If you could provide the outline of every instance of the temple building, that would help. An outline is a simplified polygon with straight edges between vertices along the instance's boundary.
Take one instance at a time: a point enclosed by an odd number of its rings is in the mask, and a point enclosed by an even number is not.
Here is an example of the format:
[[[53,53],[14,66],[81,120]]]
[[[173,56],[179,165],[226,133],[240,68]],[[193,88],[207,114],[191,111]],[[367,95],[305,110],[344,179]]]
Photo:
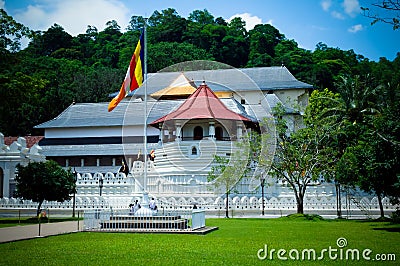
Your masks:
[[[207,184],[207,179],[215,154],[229,158],[236,148],[235,142],[251,130],[259,131],[259,122],[265,117],[271,115],[273,107],[280,103],[285,106],[290,128],[301,126],[301,110],[296,110],[292,106],[306,106],[312,86],[296,79],[285,66],[238,69],[227,69],[168,72],[149,74],[147,84],[134,91],[111,112],[106,111],[108,103],[73,103],[59,115],[53,119],[35,127],[44,130],[44,138],[38,143],[47,159],[54,160],[67,169],[72,169],[78,173],[78,196],[99,196],[99,178],[105,179],[102,195],[108,202],[119,201],[126,202],[139,195],[144,190],[159,198],[178,197],[206,197],[211,199],[215,196]],[[238,194],[245,195],[257,193],[248,189],[248,181],[245,177],[237,187]],[[123,164],[127,164],[129,171],[126,178],[120,171]],[[144,133],[147,138],[147,148],[144,147]],[[147,165],[144,165],[144,156],[148,156]],[[279,197],[280,188],[273,192]],[[148,127],[144,131],[145,120]],[[148,174],[145,181],[144,170]],[[147,94],[146,106],[144,99]]]
[[[222,155],[228,158],[236,147],[235,142],[251,130],[259,131],[259,121],[271,114],[273,107],[280,103],[285,106],[290,126],[294,128],[301,125],[301,110],[293,109],[293,105],[306,106],[312,86],[297,80],[285,66],[238,69],[227,69],[168,72],[149,74],[147,84],[136,90],[124,100],[111,112],[107,112],[107,103],[74,103],[61,113],[58,117],[37,126],[45,131],[44,138],[39,144],[46,158],[57,161],[61,166],[73,169],[78,172],[80,177],[104,176],[108,173],[118,173],[123,162],[128,166],[131,187],[111,186],[106,181],[102,196],[113,195],[114,198],[122,193],[115,191],[117,187],[130,195],[139,195],[143,189],[158,197],[190,196],[195,198],[203,195],[212,198],[213,194],[207,185],[207,176],[211,169],[214,155]],[[78,187],[78,194],[87,195],[94,195],[98,193],[98,186],[96,182]],[[243,179],[242,184],[238,184],[238,192],[244,195],[248,193],[248,180]],[[147,136],[147,148],[143,147],[145,131]],[[147,105],[144,104],[145,88],[147,92]],[[147,165],[143,165],[144,156],[148,156]],[[144,181],[145,168],[148,175]],[[145,120],[148,125],[144,132]]]
[[[215,155],[232,161],[242,148],[237,145],[246,134],[252,131],[261,132],[260,122],[265,118],[273,116],[273,108],[281,103],[285,109],[284,117],[290,129],[294,130],[302,126],[302,113],[308,101],[312,86],[296,79],[285,66],[238,69],[223,69],[152,73],[148,75],[147,82],[129,95],[110,113],[107,109],[108,103],[73,103],[53,119],[35,127],[44,130],[44,137],[34,140],[39,142],[34,145],[30,136],[11,139],[0,134],[0,208],[36,208],[36,204],[31,201],[14,198],[16,165],[48,159],[58,162],[61,166],[74,172],[77,179],[76,208],[81,210],[104,208],[125,208],[134,201],[144,199],[144,194],[155,198],[162,212],[172,208],[192,208],[194,204],[218,216],[228,200],[231,210],[243,215],[245,210],[249,213],[258,213],[263,203],[267,209],[276,214],[289,213],[296,211],[296,201],[290,188],[281,181],[272,180],[264,190],[260,190],[260,182],[254,184],[256,167],[250,166],[244,178],[237,182],[228,198],[213,186],[209,174],[215,164]],[[307,189],[304,209],[313,212],[335,213],[337,204],[334,184],[327,182],[317,182]],[[379,209],[377,198],[370,194],[347,191],[341,203],[349,214],[352,209],[367,216]],[[72,201],[59,202],[44,202],[43,207],[63,210],[73,208]],[[383,204],[387,210],[395,210],[386,197]]]

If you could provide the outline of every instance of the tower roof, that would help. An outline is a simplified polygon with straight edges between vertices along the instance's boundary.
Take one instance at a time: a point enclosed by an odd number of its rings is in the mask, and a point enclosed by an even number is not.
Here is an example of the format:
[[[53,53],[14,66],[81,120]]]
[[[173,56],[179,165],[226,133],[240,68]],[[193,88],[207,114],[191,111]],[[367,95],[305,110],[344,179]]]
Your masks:
[[[194,81],[190,81],[182,72],[169,86],[163,89],[158,91],[151,94],[151,98],[152,97],[156,99],[171,99],[186,98],[192,94],[196,89],[196,87],[194,83]]]
[[[242,115],[234,112],[228,109],[222,102],[207,85],[203,82],[194,93],[187,98],[176,110],[154,121],[150,124],[154,126],[160,123],[172,120],[181,120],[204,119],[217,119],[232,120],[251,121],[251,120]]]

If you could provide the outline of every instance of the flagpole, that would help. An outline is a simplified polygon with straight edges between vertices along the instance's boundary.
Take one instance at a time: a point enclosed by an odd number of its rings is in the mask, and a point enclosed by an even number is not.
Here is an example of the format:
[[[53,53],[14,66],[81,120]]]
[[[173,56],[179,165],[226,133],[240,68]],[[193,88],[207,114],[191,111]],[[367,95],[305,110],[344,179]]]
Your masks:
[[[144,29],[144,76],[145,80],[144,89],[144,176],[143,187],[144,193],[143,202],[144,204],[148,204],[147,186],[147,155],[147,28],[147,18],[145,18]]]

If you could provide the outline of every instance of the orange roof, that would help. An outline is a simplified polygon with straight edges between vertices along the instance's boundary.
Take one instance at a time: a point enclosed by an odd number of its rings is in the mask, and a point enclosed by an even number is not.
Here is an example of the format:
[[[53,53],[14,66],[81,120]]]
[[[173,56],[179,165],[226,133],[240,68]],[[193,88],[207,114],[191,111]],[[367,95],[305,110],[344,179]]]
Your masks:
[[[185,102],[174,111],[152,122],[151,125],[155,125],[166,121],[175,120],[205,119],[217,119],[234,120],[251,121],[247,118],[228,109],[207,85],[204,82],[196,91],[185,100]]]
[[[31,148],[33,145],[37,143],[45,137],[43,136],[24,136],[24,137],[26,140],[27,148]],[[4,137],[4,143],[9,146],[10,145],[20,137],[9,136],[8,137]]]
[[[158,99],[164,98],[180,98],[184,97],[185,98],[192,94],[196,89],[194,82],[186,78],[182,72],[169,86],[152,94],[151,93],[151,97]]]

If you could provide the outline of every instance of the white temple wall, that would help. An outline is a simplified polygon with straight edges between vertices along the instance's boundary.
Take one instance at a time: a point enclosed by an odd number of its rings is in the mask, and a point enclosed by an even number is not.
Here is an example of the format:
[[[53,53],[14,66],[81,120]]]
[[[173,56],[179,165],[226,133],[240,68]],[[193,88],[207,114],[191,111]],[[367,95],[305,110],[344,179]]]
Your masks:
[[[245,104],[260,104],[262,99],[264,96],[261,90],[259,91],[239,91],[238,94],[239,97],[236,100],[241,103],[243,101],[245,101]]]
[[[282,102],[285,106],[293,108],[294,107],[296,107],[292,105],[297,104],[301,104],[302,106],[306,106],[302,104],[309,102],[308,101],[308,97],[307,92],[305,89],[292,89],[288,90],[275,90],[274,93]]]
[[[127,135],[132,136],[143,136],[143,125],[136,125],[134,126],[125,126],[123,129],[121,126],[115,127],[110,126],[108,127],[92,127],[70,128],[49,128],[45,130],[45,138],[72,138],[95,137],[111,137]],[[159,135],[159,130],[153,127],[149,126],[147,129],[148,135]]]
[[[273,92],[283,104],[287,105],[289,107],[293,107],[292,104],[299,104],[303,106],[306,106],[308,102],[308,95],[306,89],[282,89],[280,90],[278,89],[273,91]],[[233,97],[240,103],[244,99],[246,104],[261,104],[265,94],[269,93],[266,91],[262,92],[261,90],[259,91],[238,91],[234,93]]]
[[[0,187],[3,197],[12,197],[14,192],[15,186],[15,182],[16,168],[17,164],[26,165],[31,161],[41,161],[46,160],[44,156],[40,154],[41,148],[36,144],[29,149],[26,145],[26,141],[25,138],[20,137],[9,146],[5,145],[4,140],[4,135],[0,132],[0,166],[2,174],[0,178],[2,178],[2,187]]]

